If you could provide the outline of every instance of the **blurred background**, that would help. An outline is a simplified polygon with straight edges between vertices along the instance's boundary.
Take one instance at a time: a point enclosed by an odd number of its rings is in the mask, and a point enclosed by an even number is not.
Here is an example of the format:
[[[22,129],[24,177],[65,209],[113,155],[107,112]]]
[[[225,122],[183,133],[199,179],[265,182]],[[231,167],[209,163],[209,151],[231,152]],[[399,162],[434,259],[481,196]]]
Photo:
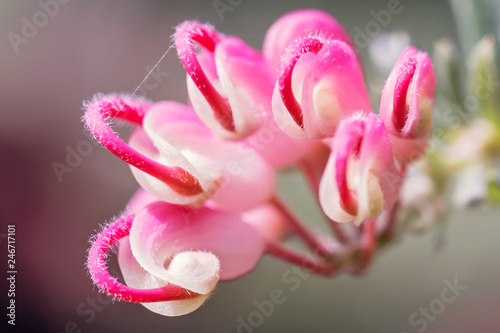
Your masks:
[[[375,18],[371,12],[387,9],[389,0],[309,1],[220,0],[232,10],[217,12],[214,1],[95,0],[75,1],[59,0],[56,7],[43,7],[50,0],[32,1],[1,0],[0,5],[0,209],[0,267],[7,272],[7,225],[16,224],[16,326],[6,325],[7,285],[3,277],[0,291],[2,331],[73,332],[237,332],[240,316],[245,322],[256,308],[254,303],[269,299],[272,290],[281,288],[286,298],[258,327],[240,328],[239,332],[454,332],[500,332],[500,209],[486,206],[470,211],[453,211],[446,224],[423,235],[408,235],[380,253],[367,273],[358,278],[344,276],[328,279],[313,276],[303,279],[295,291],[283,282],[282,275],[291,266],[265,257],[255,271],[237,281],[219,284],[213,296],[202,308],[187,316],[170,318],[153,314],[140,305],[111,301],[97,292],[84,267],[89,238],[99,229],[99,225],[120,213],[137,186],[127,165],[96,145],[83,130],[81,104],[96,92],[132,92],[169,47],[174,26],[188,18],[212,23],[219,31],[239,36],[252,46],[260,49],[267,29],[279,16],[293,9],[307,7],[323,9],[335,16],[352,36]],[[443,37],[458,41],[451,9],[446,0],[400,0],[401,12],[392,16],[388,24],[380,29],[380,33],[407,30],[416,46],[430,52],[434,40]],[[169,99],[185,102],[186,98],[185,72],[172,50],[138,93],[155,101]],[[313,200],[302,200],[297,187],[306,188],[298,174],[289,172],[280,179],[281,192],[293,205],[299,215],[312,221],[319,219]],[[455,280],[466,288],[436,316],[418,325],[409,321],[413,313],[437,304],[443,290]],[[361,49],[368,77],[375,82],[385,79],[372,66],[366,47]],[[54,165],[67,165],[63,173],[54,171]],[[124,134],[129,128],[116,127]]]

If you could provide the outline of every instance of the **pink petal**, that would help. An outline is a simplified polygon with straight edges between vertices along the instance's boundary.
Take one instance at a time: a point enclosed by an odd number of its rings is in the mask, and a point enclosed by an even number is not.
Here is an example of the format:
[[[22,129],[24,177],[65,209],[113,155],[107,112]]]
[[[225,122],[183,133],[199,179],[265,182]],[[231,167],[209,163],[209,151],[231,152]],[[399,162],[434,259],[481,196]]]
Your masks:
[[[263,53],[271,68],[277,75],[281,67],[281,56],[290,44],[299,37],[311,34],[321,34],[326,39],[335,39],[343,41],[351,45],[353,45],[347,33],[341,25],[330,15],[323,11],[315,9],[298,9],[290,12],[278,18],[268,30],[265,37],[263,47]]]
[[[429,140],[429,136],[426,137],[413,139],[409,138],[401,138],[400,136],[396,135],[389,134],[392,146],[392,149],[394,156],[398,162],[404,165],[417,160],[425,154]]]
[[[270,241],[279,241],[284,235],[287,229],[287,224],[285,218],[281,212],[277,209],[275,205],[269,204],[264,204],[242,214],[242,219],[255,228],[256,228],[263,238]]]
[[[136,215],[130,233],[130,242],[133,255],[142,267],[148,272],[161,279],[198,293],[204,294],[210,292],[215,286],[220,276],[224,280],[233,279],[247,273],[254,268],[263,253],[265,245],[262,238],[256,230],[249,225],[243,222],[239,216],[231,213],[226,213],[208,208],[192,209],[160,202],[149,205]]]
[[[129,214],[135,214],[141,210],[141,209],[150,204],[154,202],[159,201],[159,199],[142,188],[139,188],[134,194],[131,198],[127,204],[126,211]]]
[[[227,37],[217,44],[215,51],[215,60],[220,81],[231,106],[233,113],[235,128],[238,134],[235,138],[244,138],[256,130],[261,124],[265,114],[271,112],[270,105],[270,98],[273,87],[273,82],[265,61],[259,53],[247,45],[240,39],[233,37]]]

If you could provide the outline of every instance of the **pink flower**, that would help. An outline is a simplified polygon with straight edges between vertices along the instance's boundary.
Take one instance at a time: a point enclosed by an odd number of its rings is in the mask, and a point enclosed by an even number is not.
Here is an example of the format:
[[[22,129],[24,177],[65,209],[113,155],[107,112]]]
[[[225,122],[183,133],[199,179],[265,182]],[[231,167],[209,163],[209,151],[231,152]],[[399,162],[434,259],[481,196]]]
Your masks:
[[[94,281],[102,288],[118,298],[134,302],[139,302],[154,312],[169,316],[182,315],[193,311],[202,304],[213,290],[219,280],[231,280],[245,274],[254,268],[265,248],[265,243],[260,233],[238,215],[206,208],[196,209],[157,201],[141,207],[135,215],[118,221],[110,226],[101,233],[95,242],[89,255],[89,268]],[[122,285],[109,275],[103,261],[104,255],[111,244],[120,240],[118,261],[127,286]]]
[[[401,54],[389,76],[383,90],[380,106],[380,114],[383,119],[393,143],[395,157],[402,163],[406,163],[419,157],[423,154],[428,140],[431,133],[434,102],[434,92],[436,81],[431,60],[426,53],[410,46]]]
[[[316,37],[300,37],[291,44],[281,59],[282,65],[280,74],[274,90],[273,101],[273,109],[275,120],[283,131],[289,135],[296,138],[319,139],[332,137],[341,119],[357,111],[362,111],[368,113],[372,111],[369,97],[364,84],[363,75],[355,53],[349,45],[339,40],[326,40]]]
[[[201,305],[203,301],[203,296],[180,287],[151,277],[146,271],[140,271],[140,267],[136,266],[138,274],[142,273],[141,279],[142,283],[149,282],[148,288],[136,288],[122,284],[115,278],[109,274],[106,265],[106,253],[109,248],[118,241],[128,236],[135,216],[131,215],[112,224],[105,229],[94,239],[89,253],[87,265],[94,283],[101,289],[114,297],[131,302],[143,303],[156,302],[170,302],[181,303],[197,302]]]
[[[390,142],[383,123],[379,116],[372,114],[359,114],[346,119],[341,122],[332,142],[332,151],[321,181],[319,194],[321,206],[326,214],[333,220],[339,222],[347,222],[352,220],[358,225],[368,219],[375,219],[381,214],[383,209],[387,210],[391,209],[397,200],[402,177],[394,162]]]
[[[358,275],[371,262],[378,238],[388,239],[393,233],[404,167],[397,168],[395,158],[404,163],[409,161],[403,150],[426,141],[429,136],[435,79],[430,61],[425,53],[409,48],[398,61],[383,91],[380,116],[373,114],[358,57],[346,32],[334,18],[322,11],[307,9],[286,14],[275,22],[266,35],[262,54],[235,37],[222,35],[209,25],[188,21],[177,26],[174,38],[179,57],[187,72],[187,87],[191,106],[169,101],[154,103],[142,99],[115,95],[98,95],[85,105],[85,122],[88,129],[103,146],[130,165],[132,173],[141,187],[131,199],[122,216],[96,236],[89,253],[88,269],[96,285],[118,299],[142,304],[153,312],[168,316],[177,316],[189,313],[201,306],[221,281],[232,280],[248,273],[257,265],[262,255],[268,254],[326,277],[340,271]],[[277,194],[276,170],[299,166],[319,202],[336,239],[320,234],[299,219]],[[119,240],[118,262],[126,286],[109,274],[105,261],[108,249]],[[314,255],[312,259],[288,249],[279,242],[286,236],[298,236]],[[112,130],[108,120],[124,120],[137,126],[127,144]],[[351,222],[352,233],[336,222]],[[201,48],[197,54],[195,44]]]
[[[217,207],[232,211],[245,211],[268,200],[274,192],[275,182],[275,174],[270,165],[257,154],[247,155],[240,153],[244,149],[250,149],[239,143],[219,140],[196,116],[191,108],[175,102],[162,102],[147,106],[147,111],[138,116],[142,109],[133,109],[140,101],[128,101],[111,96],[98,98],[88,105],[85,119],[88,127],[98,140],[119,157],[131,165],[132,172],[141,186],[158,198],[170,203],[199,206],[210,198]],[[138,119],[135,123],[142,126],[130,136],[130,146],[118,138],[105,121],[105,116],[114,116],[127,120],[131,119],[132,115],[136,115]],[[248,188],[245,195],[241,197],[240,188]]]

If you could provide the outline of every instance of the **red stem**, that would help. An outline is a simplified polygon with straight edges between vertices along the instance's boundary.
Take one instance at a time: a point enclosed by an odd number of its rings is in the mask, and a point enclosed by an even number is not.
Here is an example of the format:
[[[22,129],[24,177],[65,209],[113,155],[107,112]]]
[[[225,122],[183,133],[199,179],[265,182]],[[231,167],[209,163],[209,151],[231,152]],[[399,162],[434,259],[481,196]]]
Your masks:
[[[331,256],[331,252],[321,243],[314,233],[301,222],[291,211],[285,204],[282,200],[275,196],[270,202],[276,206],[284,216],[286,220],[289,225],[293,230],[305,243],[310,249],[322,257],[327,257]]]
[[[298,253],[292,251],[284,247],[278,243],[272,242],[267,245],[267,253],[288,262],[301,267],[316,274],[326,276],[330,276],[337,271],[337,267],[330,263],[326,262],[319,262],[308,258]]]

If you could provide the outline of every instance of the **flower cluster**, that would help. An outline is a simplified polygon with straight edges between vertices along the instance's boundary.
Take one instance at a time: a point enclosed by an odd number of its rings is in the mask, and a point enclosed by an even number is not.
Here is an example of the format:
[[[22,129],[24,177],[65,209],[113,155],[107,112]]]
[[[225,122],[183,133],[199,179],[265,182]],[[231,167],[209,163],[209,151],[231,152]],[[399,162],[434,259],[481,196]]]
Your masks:
[[[327,277],[338,272],[357,274],[368,265],[375,250],[390,238],[394,228],[400,190],[407,165],[423,156],[431,131],[436,78],[431,61],[425,52],[409,47],[401,54],[388,78],[383,90],[378,114],[374,113],[365,84],[360,58],[348,34],[332,16],[319,10],[305,9],[291,12],[278,19],[267,31],[261,53],[238,38],[219,33],[212,26],[189,20],[177,26],[173,38],[178,55],[187,73],[188,105],[170,101],[153,103],[143,99],[117,95],[99,95],[85,105],[84,120],[88,129],[103,146],[128,164],[141,188],[130,201],[123,215],[94,238],[88,260],[88,267],[95,284],[118,299],[141,303],[153,312],[169,316],[178,316],[194,311],[207,299],[219,281],[235,279],[251,271],[266,253]],[[277,171],[298,167],[309,182],[335,237],[328,237],[319,234],[297,218],[277,194],[276,179]],[[118,261],[126,286],[109,274],[106,265],[106,251],[118,241]],[[118,119],[137,125],[127,144],[109,126],[109,119]],[[292,234],[299,237],[313,252],[309,257],[289,249],[281,241]]]

